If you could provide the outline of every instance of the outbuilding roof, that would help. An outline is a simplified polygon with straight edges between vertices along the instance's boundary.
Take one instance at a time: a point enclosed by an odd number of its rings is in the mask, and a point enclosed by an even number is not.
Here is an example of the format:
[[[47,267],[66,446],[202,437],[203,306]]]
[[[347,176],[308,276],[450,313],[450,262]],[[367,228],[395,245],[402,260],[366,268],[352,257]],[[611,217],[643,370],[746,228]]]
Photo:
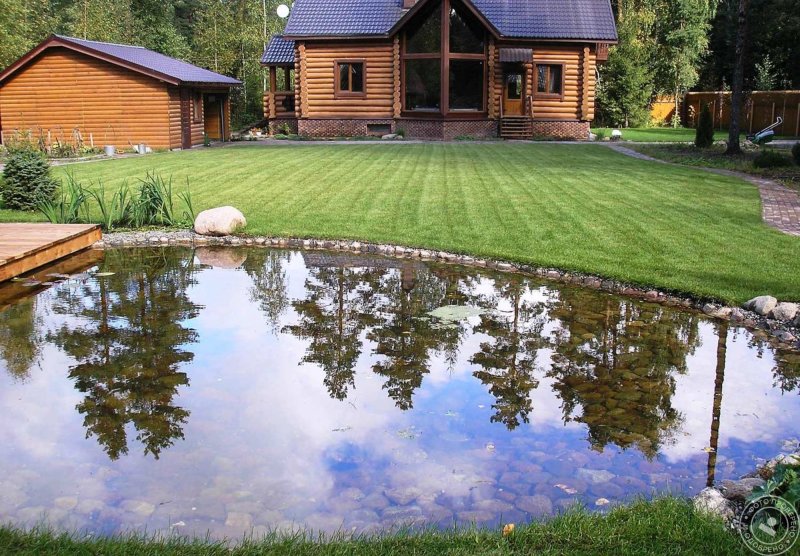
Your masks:
[[[241,85],[240,81],[139,46],[126,45],[93,41],[58,35],[53,35],[3,71],[0,75],[0,82],[15,72],[47,48],[64,47],[104,60],[176,85],[181,84],[227,86]]]
[[[264,65],[293,65],[295,61],[295,42],[284,38],[281,36],[277,35],[272,37],[262,57],[261,62]]]
[[[462,0],[481,14],[499,36],[505,38],[561,40],[616,41],[617,36],[614,18],[609,0]],[[295,0],[284,35],[290,38],[388,36],[411,10],[402,8],[403,0]],[[429,0],[419,0],[419,5]]]

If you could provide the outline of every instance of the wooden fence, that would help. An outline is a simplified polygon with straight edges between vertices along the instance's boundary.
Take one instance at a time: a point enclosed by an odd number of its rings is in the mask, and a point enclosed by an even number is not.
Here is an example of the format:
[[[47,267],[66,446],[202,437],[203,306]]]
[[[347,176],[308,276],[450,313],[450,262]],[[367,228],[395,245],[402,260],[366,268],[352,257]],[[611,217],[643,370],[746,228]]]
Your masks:
[[[755,91],[746,94],[742,109],[741,128],[749,133],[754,133],[774,123],[778,117],[783,117],[783,124],[775,129],[776,135],[791,136],[800,136],[800,91]],[[702,107],[708,105],[711,110],[715,129],[726,129],[730,123],[731,92],[691,92],[686,95],[682,104],[682,121],[688,127],[695,127]]]

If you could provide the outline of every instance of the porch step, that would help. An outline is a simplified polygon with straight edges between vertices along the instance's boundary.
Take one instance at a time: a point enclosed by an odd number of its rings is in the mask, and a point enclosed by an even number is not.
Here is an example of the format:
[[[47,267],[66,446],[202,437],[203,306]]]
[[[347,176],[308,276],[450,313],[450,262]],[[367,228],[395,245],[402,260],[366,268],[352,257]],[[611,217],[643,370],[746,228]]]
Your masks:
[[[511,116],[501,118],[500,136],[505,139],[530,139],[532,136],[532,123],[531,118],[524,116]]]

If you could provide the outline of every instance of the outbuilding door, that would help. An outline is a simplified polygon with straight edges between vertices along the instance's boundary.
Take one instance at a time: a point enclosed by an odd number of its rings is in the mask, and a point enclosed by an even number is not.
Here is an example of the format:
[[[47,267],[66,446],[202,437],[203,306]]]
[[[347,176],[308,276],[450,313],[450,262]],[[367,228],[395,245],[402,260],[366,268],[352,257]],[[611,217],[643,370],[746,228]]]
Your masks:
[[[192,148],[192,125],[193,117],[192,94],[191,90],[184,88],[180,89],[181,137],[181,149],[188,149]]]
[[[524,96],[524,73],[520,70],[507,70],[504,74],[503,116],[520,116],[524,115],[524,106],[523,102]]]

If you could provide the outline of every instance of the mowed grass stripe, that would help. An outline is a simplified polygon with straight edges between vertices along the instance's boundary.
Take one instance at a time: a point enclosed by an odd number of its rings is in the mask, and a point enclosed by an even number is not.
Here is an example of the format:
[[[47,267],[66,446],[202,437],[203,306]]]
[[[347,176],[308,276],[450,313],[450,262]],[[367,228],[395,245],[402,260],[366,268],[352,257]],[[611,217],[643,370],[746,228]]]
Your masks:
[[[514,143],[327,145],[240,146],[164,154],[58,168],[56,174],[72,171],[83,182],[102,180],[109,195],[124,179],[133,184],[149,170],[172,178],[175,190],[182,190],[188,177],[197,210],[228,204],[241,208],[249,220],[248,233],[387,242],[473,254],[597,274],[630,282],[738,302],[766,292],[783,299],[800,300],[800,239],[779,233],[763,224],[758,190],[742,181],[694,170],[633,159],[599,145],[515,144]],[[0,221],[30,219],[31,215],[0,211]]]

